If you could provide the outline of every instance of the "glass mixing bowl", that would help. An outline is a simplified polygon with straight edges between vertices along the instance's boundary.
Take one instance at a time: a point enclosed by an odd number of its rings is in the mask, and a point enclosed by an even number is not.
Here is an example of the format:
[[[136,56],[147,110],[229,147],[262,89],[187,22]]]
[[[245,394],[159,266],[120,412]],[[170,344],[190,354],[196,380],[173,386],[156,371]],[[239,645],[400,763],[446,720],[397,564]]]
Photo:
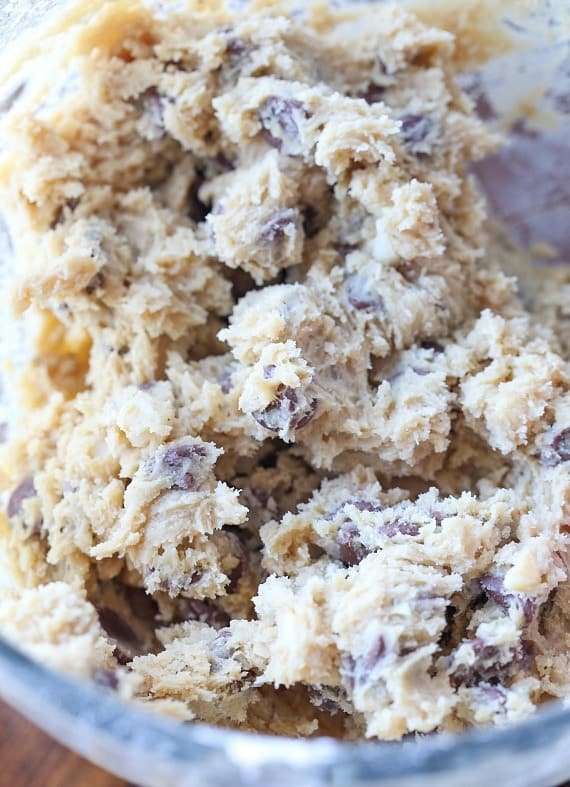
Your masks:
[[[11,705],[59,741],[103,767],[135,783],[152,787],[230,787],[265,785],[307,787],[324,785],[479,786],[487,781],[506,787],[551,787],[570,778],[570,709],[554,702],[523,723],[504,728],[477,729],[461,735],[434,735],[398,743],[348,743],[326,738],[306,740],[273,737],[222,729],[199,723],[181,724],[122,703],[106,690],[66,678],[39,665],[0,639],[0,695]],[[511,143],[502,151],[479,164],[475,169],[489,198],[493,213],[508,223],[516,240],[533,249],[531,256],[536,264],[570,264],[570,237],[567,231],[570,210],[570,9],[567,0],[514,0],[510,3],[475,0],[456,0],[454,18],[491,29],[498,19],[517,46],[492,58],[483,68],[474,69],[469,63],[462,84],[476,99],[480,113],[509,133]],[[22,41],[50,15],[70,4],[64,0],[0,0],[0,49],[5,63],[10,43]],[[1,270],[9,270],[9,240],[0,230]],[[440,13],[449,13],[450,0],[424,0],[424,5]]]

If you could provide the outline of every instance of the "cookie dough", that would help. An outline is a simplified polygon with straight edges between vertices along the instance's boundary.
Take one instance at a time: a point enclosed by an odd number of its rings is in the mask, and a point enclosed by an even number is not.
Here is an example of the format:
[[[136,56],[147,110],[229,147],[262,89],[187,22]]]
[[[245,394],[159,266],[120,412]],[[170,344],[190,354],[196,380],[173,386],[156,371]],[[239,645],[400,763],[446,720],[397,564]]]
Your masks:
[[[0,195],[17,263],[4,292],[21,320],[23,344],[9,347],[4,387],[12,408],[2,452],[3,507],[0,631],[43,663],[85,677],[142,705],[176,717],[281,734],[387,739],[521,719],[549,699],[570,694],[570,593],[568,579],[568,533],[570,526],[570,433],[566,277],[555,302],[546,289],[538,293],[532,315],[493,251],[485,205],[468,167],[502,143],[476,116],[472,100],[457,87],[454,36],[391,4],[292,16],[276,5],[239,10],[116,0],[76,17],[45,41],[25,72],[15,74],[1,108]]]

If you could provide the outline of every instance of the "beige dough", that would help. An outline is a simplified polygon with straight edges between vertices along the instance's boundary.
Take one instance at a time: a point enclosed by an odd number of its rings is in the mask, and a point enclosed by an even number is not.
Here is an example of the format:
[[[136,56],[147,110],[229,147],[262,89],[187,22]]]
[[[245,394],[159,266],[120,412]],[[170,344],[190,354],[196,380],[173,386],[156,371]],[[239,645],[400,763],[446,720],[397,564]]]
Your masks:
[[[0,200],[19,264],[5,293],[25,325],[24,360],[7,366],[4,385],[21,409],[2,448],[2,486],[0,631],[45,664],[91,679],[135,702],[176,717],[281,734],[398,739],[405,735],[514,721],[570,690],[570,618],[567,551],[570,520],[570,399],[568,369],[568,274],[537,291],[532,315],[492,249],[485,205],[467,167],[502,143],[476,116],[471,100],[456,87],[453,36],[392,5],[303,20],[272,9],[229,12],[115,0],[45,42],[25,79],[3,104]]]

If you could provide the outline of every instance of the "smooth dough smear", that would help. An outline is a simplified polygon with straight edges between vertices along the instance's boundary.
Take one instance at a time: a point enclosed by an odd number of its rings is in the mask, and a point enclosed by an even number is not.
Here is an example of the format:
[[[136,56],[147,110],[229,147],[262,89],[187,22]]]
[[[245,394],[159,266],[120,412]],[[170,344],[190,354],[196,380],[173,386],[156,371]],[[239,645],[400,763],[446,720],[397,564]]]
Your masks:
[[[570,403],[567,343],[555,335],[559,300],[530,315],[491,250],[485,207],[468,167],[502,143],[476,116],[473,101],[457,87],[453,34],[427,26],[403,9],[386,4],[307,18],[262,8],[231,12],[115,0],[46,41],[3,103],[0,191],[4,217],[19,262],[8,293],[25,327],[25,358],[5,374],[5,386],[19,404],[2,447],[3,489],[0,631],[44,664],[93,680],[131,700],[177,717],[266,732],[382,739],[514,721],[570,691],[570,588],[567,569],[570,522]]]

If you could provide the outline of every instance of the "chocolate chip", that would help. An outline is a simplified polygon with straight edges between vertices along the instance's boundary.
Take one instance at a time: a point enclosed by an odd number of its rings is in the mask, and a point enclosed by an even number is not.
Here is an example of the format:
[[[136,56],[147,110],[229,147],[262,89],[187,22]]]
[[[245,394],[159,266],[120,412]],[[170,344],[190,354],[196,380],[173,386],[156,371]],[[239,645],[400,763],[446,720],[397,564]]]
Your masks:
[[[274,132],[276,126],[286,138],[297,141],[300,139],[299,129],[295,116],[307,119],[308,115],[306,108],[300,101],[278,96],[269,96],[258,109],[258,115],[262,128],[263,138],[273,147],[281,151],[283,142],[281,138],[275,136]]]
[[[304,236],[309,239],[316,236],[322,228],[319,213],[317,209],[311,205],[306,205],[302,210]]]
[[[364,500],[350,500],[348,502],[360,511],[364,511],[375,512],[383,510],[381,504],[376,501]]]
[[[178,598],[175,615],[173,619],[174,624],[187,621],[198,621],[209,625],[215,628],[223,628],[228,626],[230,619],[226,612],[213,602],[187,598]]]
[[[360,511],[369,511],[374,512],[383,510],[381,504],[377,501],[358,499],[349,499],[343,501],[324,516],[324,519],[331,520],[337,516],[339,512],[343,511],[348,505],[352,505]]]
[[[110,638],[117,643],[118,649],[123,656],[132,658],[134,653],[136,653],[140,650],[141,644],[138,638],[128,623],[114,610],[108,607],[100,607],[97,610],[101,626]]]
[[[525,624],[529,624],[533,618],[536,608],[536,604],[531,598],[518,594],[512,593],[505,588],[504,583],[504,577],[497,574],[488,574],[480,577],[479,582],[482,589],[488,598],[495,602],[500,607],[508,612],[512,606],[517,606],[522,609]]]
[[[93,681],[100,686],[115,691],[117,690],[119,683],[118,677],[116,672],[112,670],[97,667],[93,670],[92,677]]]
[[[342,706],[342,701],[346,702],[346,697],[341,687],[331,686],[314,686],[310,685],[308,688],[309,699],[313,705],[322,711],[333,715],[339,712],[344,712]]]
[[[307,546],[307,551],[308,549],[309,556],[312,561],[316,561],[323,557],[327,553],[324,549],[318,545],[310,542]]]
[[[523,640],[503,653],[496,645],[486,642],[479,637],[470,642],[475,658],[474,662],[468,666],[463,664],[458,665],[450,674],[450,683],[455,688],[462,686],[470,687],[485,683],[491,685],[504,684],[522,672],[528,671],[532,668],[533,654],[533,646],[531,642]]]
[[[482,589],[486,595],[502,608],[506,610],[509,608],[511,595],[506,589],[504,585],[503,577],[499,575],[489,574],[480,577],[479,582]]]
[[[226,43],[226,51],[229,56],[232,63],[243,59],[243,58],[248,52],[250,48],[248,44],[243,39],[233,36],[227,38]]]
[[[391,538],[398,534],[409,536],[417,536],[419,533],[419,526],[415,523],[403,520],[396,520],[383,525],[379,528],[379,532]]]
[[[91,295],[104,286],[105,279],[103,274],[101,270],[93,276],[85,288],[85,293]]]
[[[498,702],[503,708],[506,704],[507,698],[507,693],[504,687],[492,685],[483,685],[485,684],[477,686],[477,693],[486,700],[492,702]]]
[[[570,461],[570,428],[566,428],[557,434],[552,441],[552,449],[562,463],[563,462]]]
[[[13,517],[21,513],[23,501],[36,496],[37,492],[35,486],[33,477],[26,478],[14,489],[9,498],[7,506],[7,513],[8,517]]]
[[[386,646],[385,641],[382,635],[378,635],[372,643],[367,653],[355,658],[350,654],[344,655],[341,662],[341,673],[349,689],[353,690],[356,686],[360,686],[372,683],[370,674],[381,661],[386,653]]]
[[[364,92],[360,95],[367,103],[372,104],[382,101],[385,95],[386,87],[381,85],[370,83]]]
[[[339,240],[332,246],[336,250],[343,260],[348,256],[348,254],[357,249],[358,247],[354,244]]]
[[[80,202],[79,198],[73,198],[66,201],[63,205],[58,208],[55,215],[50,224],[50,229],[54,229],[61,224],[65,217],[66,209],[72,213]]]
[[[262,227],[260,235],[261,239],[266,243],[277,244],[284,240],[285,236],[290,234],[295,230],[298,213],[293,209],[285,209],[277,214]]]
[[[357,671],[359,674],[360,682],[364,682],[370,673],[378,664],[382,660],[386,653],[386,646],[385,641],[382,635],[378,635],[373,642],[367,653],[360,657],[357,661]]]
[[[401,125],[401,135],[405,145],[412,153],[419,154],[429,154],[431,151],[431,144],[428,139],[434,127],[433,120],[429,117],[425,115],[413,114],[406,114],[400,117]]]
[[[452,604],[447,604],[445,611],[445,618],[446,624],[440,636],[438,644],[441,648],[445,649],[452,643],[455,620],[458,609]]]
[[[205,459],[208,455],[206,446],[193,443],[179,443],[166,448],[160,458],[160,471],[166,475],[169,481],[169,488],[177,490],[193,490],[198,486]]]
[[[221,152],[219,152],[212,158],[208,160],[210,165],[216,174],[226,173],[234,169],[234,163],[228,156]]]
[[[196,174],[188,193],[187,197],[188,213],[189,217],[196,223],[200,223],[205,221],[211,210],[211,203],[204,203],[199,197],[199,191],[204,182],[204,172],[199,169]]]
[[[303,404],[299,403],[299,398],[295,390],[281,385],[275,401],[263,410],[252,414],[255,420],[262,426],[270,431],[275,432],[294,430],[299,430],[308,424],[313,418],[317,409],[317,399],[312,400]]]
[[[367,554],[367,550],[360,540],[360,532],[358,527],[353,521],[348,520],[340,527],[336,538],[340,560],[347,566],[353,566],[359,564]]]
[[[384,302],[382,296],[378,293],[370,290],[369,281],[366,277],[360,274],[352,274],[346,281],[346,290],[348,302],[356,309],[362,311],[382,311],[384,307]]]
[[[439,342],[431,340],[426,340],[421,343],[421,348],[428,350],[432,350],[436,354],[440,354],[444,352],[444,347]]]

